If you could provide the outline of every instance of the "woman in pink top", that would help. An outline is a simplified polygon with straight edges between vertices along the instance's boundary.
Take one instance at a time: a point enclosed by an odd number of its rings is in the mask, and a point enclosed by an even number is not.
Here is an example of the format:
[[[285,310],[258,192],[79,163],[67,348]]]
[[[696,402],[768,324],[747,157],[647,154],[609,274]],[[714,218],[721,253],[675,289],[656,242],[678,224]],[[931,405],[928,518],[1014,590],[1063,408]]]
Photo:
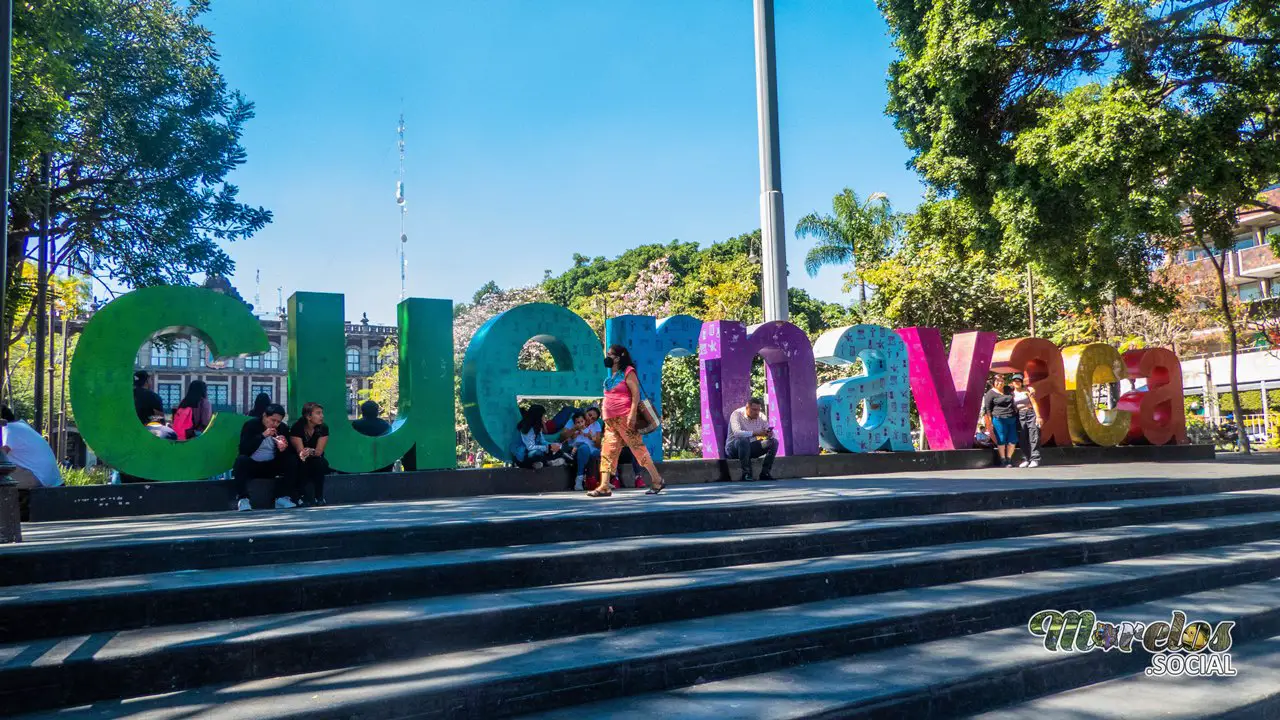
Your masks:
[[[611,495],[611,477],[616,471],[619,455],[624,444],[630,449],[637,460],[650,475],[650,487],[646,494],[658,494],[664,488],[665,484],[643,442],[643,437],[635,430],[641,401],[640,387],[629,351],[621,345],[613,345],[607,351],[604,363],[611,373],[604,383],[603,419],[604,425],[600,466],[600,484],[596,489],[586,493],[591,497],[605,497]]]

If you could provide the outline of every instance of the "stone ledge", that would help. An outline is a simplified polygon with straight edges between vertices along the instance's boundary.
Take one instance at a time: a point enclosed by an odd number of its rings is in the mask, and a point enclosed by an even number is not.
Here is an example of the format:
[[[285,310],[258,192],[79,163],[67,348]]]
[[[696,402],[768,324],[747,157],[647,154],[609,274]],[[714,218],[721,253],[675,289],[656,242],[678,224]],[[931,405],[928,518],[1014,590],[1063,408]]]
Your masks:
[[[490,495],[533,494],[568,490],[572,485],[572,468],[545,468],[537,471],[512,468],[474,469],[331,475],[326,481],[326,496],[331,504],[351,504]],[[234,500],[230,483],[218,481],[155,482],[114,485],[41,488],[31,492],[30,519],[34,522],[229,510]],[[899,452],[778,457],[772,473],[778,480],[907,472],[977,469],[992,465],[993,452],[985,450]],[[1120,462],[1213,460],[1213,446],[1152,446],[1044,448],[1044,465],[1094,464]],[[663,463],[660,468],[669,484],[688,485],[740,478],[737,463],[724,460],[682,460]],[[253,481],[250,491],[254,507],[270,507],[271,480]],[[629,466],[621,470],[625,486],[633,483]]]

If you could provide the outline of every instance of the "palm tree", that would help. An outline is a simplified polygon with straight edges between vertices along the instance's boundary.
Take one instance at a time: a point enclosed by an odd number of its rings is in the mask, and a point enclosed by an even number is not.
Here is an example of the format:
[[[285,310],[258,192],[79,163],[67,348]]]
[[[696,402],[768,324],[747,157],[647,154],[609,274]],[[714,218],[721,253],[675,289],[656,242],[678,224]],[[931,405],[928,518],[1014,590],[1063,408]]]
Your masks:
[[[832,199],[833,216],[810,213],[797,222],[795,233],[797,237],[813,237],[818,241],[806,256],[805,269],[812,278],[823,266],[854,264],[853,273],[856,277],[858,265],[866,266],[883,258],[899,235],[902,225],[902,217],[893,212],[887,196],[882,192],[873,193],[863,203],[851,189],[846,188]],[[860,279],[860,304],[865,304],[867,299],[867,284]]]

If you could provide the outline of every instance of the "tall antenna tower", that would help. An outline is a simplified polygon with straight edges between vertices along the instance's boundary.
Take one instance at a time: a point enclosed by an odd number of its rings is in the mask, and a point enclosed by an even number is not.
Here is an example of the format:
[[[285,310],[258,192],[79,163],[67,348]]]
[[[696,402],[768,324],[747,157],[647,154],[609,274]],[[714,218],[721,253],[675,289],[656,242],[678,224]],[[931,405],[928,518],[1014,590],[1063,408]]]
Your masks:
[[[399,251],[401,292],[400,297],[402,302],[406,297],[406,289],[405,276],[406,270],[405,247],[407,243],[407,236],[405,232],[405,218],[407,211],[404,192],[405,166],[405,124],[403,110],[400,115],[397,131],[398,139],[399,169],[396,190],[396,201],[400,210],[400,242]]]

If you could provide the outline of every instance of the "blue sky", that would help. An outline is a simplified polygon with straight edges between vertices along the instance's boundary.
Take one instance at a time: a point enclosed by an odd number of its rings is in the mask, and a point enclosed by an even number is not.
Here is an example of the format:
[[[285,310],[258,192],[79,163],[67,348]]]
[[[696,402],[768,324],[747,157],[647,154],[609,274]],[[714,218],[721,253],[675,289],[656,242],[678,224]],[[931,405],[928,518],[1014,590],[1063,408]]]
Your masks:
[[[271,208],[275,222],[255,237],[228,246],[238,265],[234,283],[252,301],[255,269],[261,271],[262,307],[275,307],[276,288],[346,293],[348,318],[392,322],[398,294],[395,126],[402,106],[407,119],[408,294],[465,301],[488,279],[504,287],[532,284],[569,266],[574,253],[610,257],[639,244],[680,239],[709,244],[760,226],[752,15],[750,0],[483,0],[463,1],[216,0],[205,24],[215,33],[225,79],[257,105],[244,137],[249,162],[232,176],[245,201]],[[900,137],[884,113],[886,67],[893,57],[883,20],[871,0],[777,0],[776,18],[782,163],[791,283],[827,300],[845,301],[838,269],[809,278],[801,265],[810,242],[790,235],[796,219],[813,210],[830,211],[830,197],[847,185],[863,195],[882,190],[903,210],[916,206],[922,191]]]

